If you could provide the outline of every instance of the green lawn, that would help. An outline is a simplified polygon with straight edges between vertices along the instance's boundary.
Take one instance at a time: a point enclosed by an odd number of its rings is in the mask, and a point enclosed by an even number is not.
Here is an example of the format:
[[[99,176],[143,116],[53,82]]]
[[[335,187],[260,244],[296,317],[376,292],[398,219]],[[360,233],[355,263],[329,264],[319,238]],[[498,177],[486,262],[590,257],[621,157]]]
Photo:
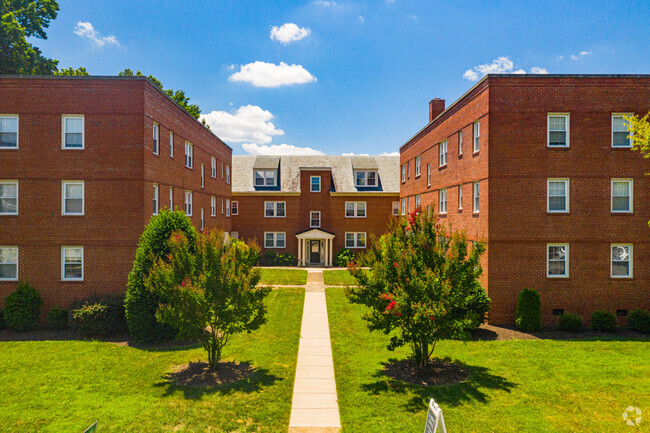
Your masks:
[[[205,388],[186,388],[169,384],[164,376],[176,365],[207,358],[201,348],[181,348],[146,350],[95,341],[0,342],[0,432],[81,432],[94,421],[99,420],[99,432],[153,432],[166,431],[189,432],[258,432],[278,432],[287,430],[289,421],[304,295],[303,289],[283,289],[270,292],[268,299],[268,323],[253,333],[234,337],[224,350],[226,360],[248,361],[256,370],[253,375],[228,386]]]
[[[356,280],[352,276],[346,268],[341,270],[327,270],[323,271],[324,281],[325,285],[338,286],[353,285],[357,284]]]
[[[435,354],[463,364],[471,372],[468,380],[457,385],[427,387],[406,384],[388,379],[380,373],[383,363],[391,359],[405,359],[410,351],[406,347],[391,353],[384,348],[388,337],[376,332],[370,333],[361,318],[364,307],[348,303],[341,288],[329,288],[326,293],[335,371],[342,425],[345,432],[415,432],[424,430],[428,400],[433,397],[442,407],[448,432],[602,432],[649,431],[647,419],[638,427],[629,427],[623,423],[622,412],[630,405],[641,408],[646,416],[650,411],[650,341],[587,341],[583,340],[565,341],[538,340],[461,342],[455,341],[439,341]]]
[[[285,269],[261,268],[261,279],[260,284],[269,285],[305,285],[307,281],[307,277],[308,271],[301,269]]]

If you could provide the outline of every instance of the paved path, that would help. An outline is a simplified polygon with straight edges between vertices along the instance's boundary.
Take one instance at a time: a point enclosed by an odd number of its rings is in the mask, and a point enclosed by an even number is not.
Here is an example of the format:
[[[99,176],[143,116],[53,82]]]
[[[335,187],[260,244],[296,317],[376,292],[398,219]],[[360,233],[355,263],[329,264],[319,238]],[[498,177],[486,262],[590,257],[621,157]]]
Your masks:
[[[289,428],[289,433],[322,433],[339,432],[341,428],[337,398],[325,295],[322,269],[309,269],[307,280],[300,341]]]

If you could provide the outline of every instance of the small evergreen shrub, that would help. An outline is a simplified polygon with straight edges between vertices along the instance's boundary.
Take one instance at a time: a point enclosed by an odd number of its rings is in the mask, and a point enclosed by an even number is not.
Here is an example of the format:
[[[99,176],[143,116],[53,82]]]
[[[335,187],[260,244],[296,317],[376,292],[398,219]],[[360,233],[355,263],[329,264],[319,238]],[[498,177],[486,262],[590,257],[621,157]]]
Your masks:
[[[127,330],[124,305],[124,296],[120,295],[108,295],[100,297],[96,297],[83,301],[74,304],[70,324],[73,330],[80,335],[85,337],[94,336],[108,336],[122,333]]]
[[[576,313],[568,313],[559,316],[558,321],[558,328],[564,331],[577,332],[581,330],[582,324],[582,317]]]
[[[27,331],[36,329],[38,325],[42,303],[42,299],[38,291],[26,282],[19,282],[17,289],[6,298],[4,312],[4,318],[7,326],[12,329],[18,331]]]
[[[515,324],[518,329],[524,332],[531,332],[538,331],[541,327],[541,303],[539,293],[535,290],[527,289],[523,289],[518,298],[518,300],[515,315]]]
[[[335,255],[334,260],[334,264],[338,267],[347,267],[350,261],[355,260],[355,255],[353,251],[347,248],[341,248]]]
[[[264,266],[295,266],[297,262],[296,257],[288,253],[279,253],[275,251],[271,250],[266,250],[262,256],[260,260],[260,264]]]
[[[609,332],[613,331],[616,325],[616,318],[613,313],[602,310],[599,310],[592,313],[591,318],[591,326],[592,330],[600,332]]]
[[[60,330],[68,328],[68,311],[58,306],[57,306],[49,310],[47,317],[48,326],[52,329]]]
[[[0,309],[0,329],[5,329],[6,327],[5,321],[4,320],[4,316],[3,309]]]
[[[630,329],[640,332],[645,333],[650,333],[650,311],[637,309],[629,313],[628,318],[628,325]]]

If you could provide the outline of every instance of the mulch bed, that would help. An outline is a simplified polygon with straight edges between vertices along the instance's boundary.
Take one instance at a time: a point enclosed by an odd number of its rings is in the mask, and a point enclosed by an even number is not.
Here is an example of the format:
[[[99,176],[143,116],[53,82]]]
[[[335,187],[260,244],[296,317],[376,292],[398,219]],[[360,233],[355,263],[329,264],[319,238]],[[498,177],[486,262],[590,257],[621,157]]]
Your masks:
[[[551,328],[547,329],[543,329],[538,332],[528,333],[519,331],[513,328],[496,326],[483,324],[476,330],[472,332],[472,339],[476,341],[483,340],[496,340],[500,341],[507,340],[537,340],[541,339],[560,340],[590,339],[601,338],[642,339],[650,339],[650,335],[641,333],[623,328],[618,328],[611,332],[598,332],[589,330],[585,330],[578,332],[563,331]]]
[[[411,359],[400,360],[385,364],[382,373],[387,376],[396,380],[412,384],[426,386],[449,385],[460,383],[465,381],[469,377],[469,372],[459,365],[439,359],[434,358],[426,367],[422,369]]]
[[[206,362],[191,362],[187,364],[176,366],[172,372],[166,375],[167,380],[179,386],[194,387],[203,387],[218,386],[236,382],[250,376],[255,372],[249,363],[223,362],[219,362],[216,370],[210,370]]]

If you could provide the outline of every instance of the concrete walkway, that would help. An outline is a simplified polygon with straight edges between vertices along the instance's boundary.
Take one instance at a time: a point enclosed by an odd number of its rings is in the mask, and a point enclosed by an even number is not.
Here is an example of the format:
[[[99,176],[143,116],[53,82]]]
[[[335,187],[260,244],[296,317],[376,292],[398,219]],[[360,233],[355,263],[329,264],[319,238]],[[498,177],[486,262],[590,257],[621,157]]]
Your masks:
[[[322,269],[309,268],[307,280],[300,341],[289,428],[289,433],[320,433],[339,432],[341,428],[337,398],[325,295]]]

